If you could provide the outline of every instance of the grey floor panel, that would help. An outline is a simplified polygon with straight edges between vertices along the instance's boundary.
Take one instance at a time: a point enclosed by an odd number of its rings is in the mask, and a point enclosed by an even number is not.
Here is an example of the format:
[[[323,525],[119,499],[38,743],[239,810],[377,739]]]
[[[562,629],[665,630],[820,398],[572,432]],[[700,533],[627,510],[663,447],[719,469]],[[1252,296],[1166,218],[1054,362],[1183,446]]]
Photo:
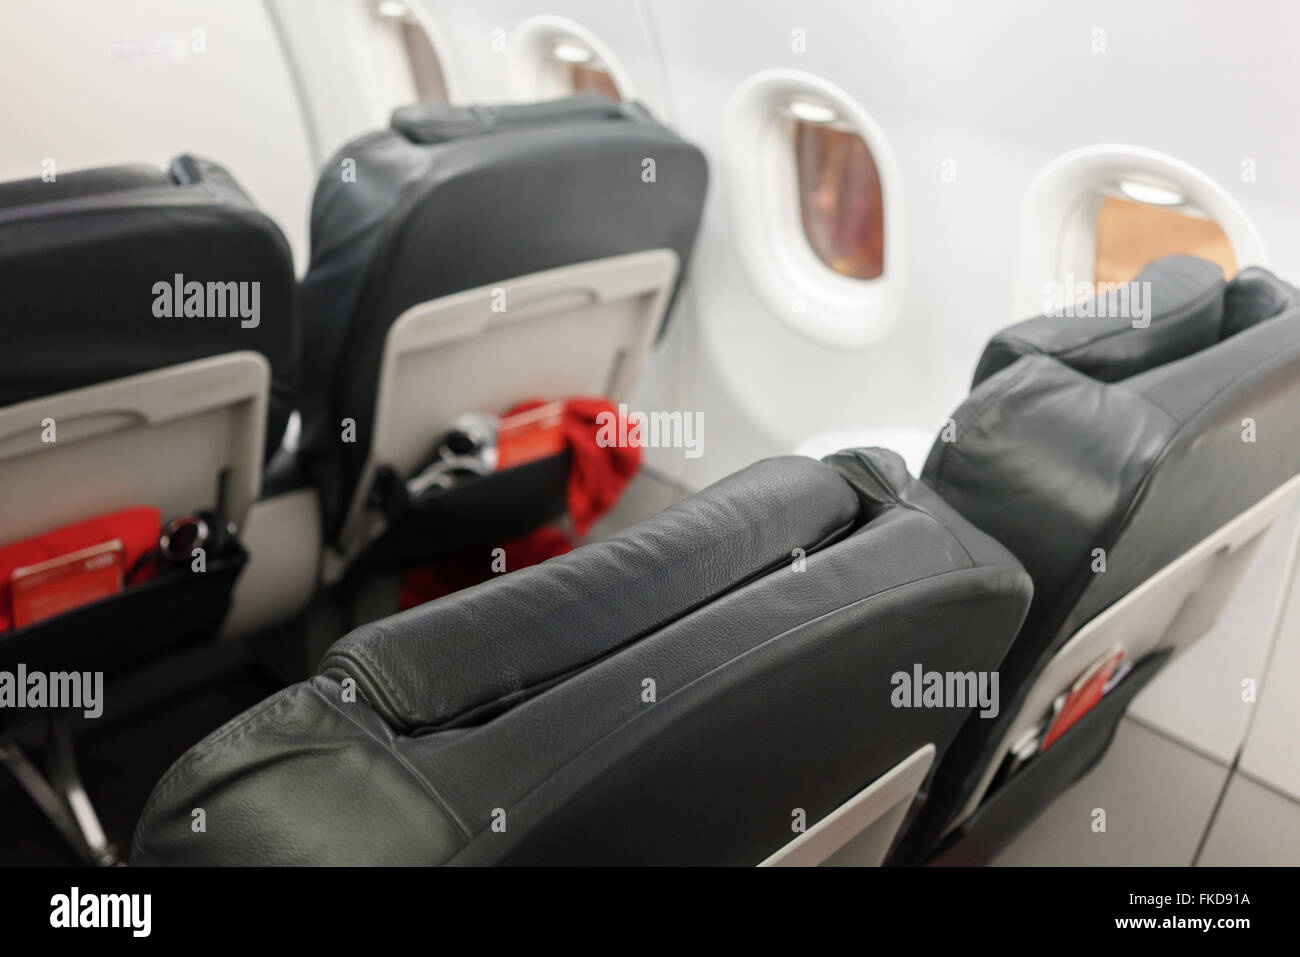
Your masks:
[[[1185,866],[1191,864],[1228,769],[1126,717],[1105,757],[1093,770],[1058,798],[993,861],[998,865],[1124,865]],[[1105,810],[1105,832],[1093,831],[1094,812],[1098,808]]]
[[[1233,778],[1213,825],[1198,864],[1205,866],[1300,866],[1300,804],[1238,772]]]

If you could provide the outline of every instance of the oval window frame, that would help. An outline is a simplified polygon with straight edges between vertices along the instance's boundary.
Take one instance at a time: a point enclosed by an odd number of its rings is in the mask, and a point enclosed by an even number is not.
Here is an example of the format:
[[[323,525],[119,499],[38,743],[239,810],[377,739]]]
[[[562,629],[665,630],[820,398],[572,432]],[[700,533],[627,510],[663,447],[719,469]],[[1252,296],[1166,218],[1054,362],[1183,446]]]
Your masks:
[[[571,91],[551,81],[555,68],[554,50],[557,44],[566,41],[585,47],[599,59],[624,101],[638,100],[638,92],[626,69],[610,47],[590,30],[575,21],[556,15],[544,14],[527,18],[514,29],[509,42],[511,57],[510,83],[513,97],[523,101],[547,100],[571,95]]]
[[[1022,318],[1042,312],[1046,284],[1066,282],[1070,277],[1090,282],[1095,274],[1096,214],[1105,191],[1122,181],[1146,180],[1173,187],[1192,205],[1219,225],[1232,247],[1239,269],[1252,265],[1269,266],[1269,258],[1262,236],[1242,206],[1223,186],[1207,174],[1177,157],[1149,148],[1127,144],[1094,144],[1063,153],[1044,165],[1026,188],[1022,201],[1017,233],[1013,295],[1013,318]]]
[[[437,20],[417,0],[405,0],[406,11],[414,24],[420,28],[434,56],[447,103],[451,105],[460,101],[462,86],[456,63],[450,55],[450,47]],[[369,29],[373,31],[387,28],[391,20],[378,12],[378,0],[359,0],[358,10],[363,10]],[[372,34],[367,37],[365,54],[372,59],[380,54],[376,37]],[[411,84],[418,96],[418,84],[412,75]],[[397,105],[404,105],[408,101],[403,97],[398,99]],[[410,69],[409,58],[402,64],[406,71]],[[355,35],[366,36],[364,28]],[[385,35],[385,52],[389,37]],[[408,58],[406,51],[402,50],[402,57]]]
[[[736,88],[728,104],[724,129],[725,164],[730,181],[732,215],[737,249],[753,283],[772,312],[797,334],[827,348],[861,351],[879,344],[894,331],[901,319],[906,265],[905,217],[902,179],[896,156],[882,128],[857,100],[832,82],[806,71],[779,69],[756,73]],[[801,217],[789,109],[791,102],[819,104],[828,107],[868,145],[879,174],[883,204],[884,269],[878,278],[860,279],[839,275],[821,260],[807,239]]]

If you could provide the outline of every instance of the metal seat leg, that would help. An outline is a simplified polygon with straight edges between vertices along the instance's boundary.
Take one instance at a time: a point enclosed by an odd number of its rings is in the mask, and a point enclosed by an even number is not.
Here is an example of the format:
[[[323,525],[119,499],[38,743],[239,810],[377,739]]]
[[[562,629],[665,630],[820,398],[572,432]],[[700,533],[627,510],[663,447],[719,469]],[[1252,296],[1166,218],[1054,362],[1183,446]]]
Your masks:
[[[99,866],[113,866],[120,863],[116,848],[109,843],[80,777],[76,761],[72,729],[66,720],[51,718],[47,725],[47,758],[50,770],[49,779],[29,760],[12,738],[0,738],[0,763],[7,767],[21,786],[64,838],[86,862]]]

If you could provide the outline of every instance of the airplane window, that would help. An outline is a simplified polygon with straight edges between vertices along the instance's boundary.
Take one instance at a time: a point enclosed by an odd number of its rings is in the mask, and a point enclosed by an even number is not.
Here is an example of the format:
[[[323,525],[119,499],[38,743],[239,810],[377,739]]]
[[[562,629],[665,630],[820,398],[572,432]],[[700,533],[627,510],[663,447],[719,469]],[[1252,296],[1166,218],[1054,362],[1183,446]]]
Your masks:
[[[1175,156],[1132,144],[1093,144],[1069,151],[1049,161],[1028,184],[1021,204],[1015,270],[1013,311],[1030,316],[1042,307],[1044,283],[1074,282],[1077,276],[1101,283],[1122,283],[1132,280],[1149,262],[1167,255],[1188,254],[1216,262],[1230,280],[1244,264],[1268,266],[1270,259],[1262,237],[1244,209],[1219,182]]]
[[[566,40],[556,44],[553,55],[560,65],[570,90],[574,93],[596,92],[618,102],[622,98],[617,86],[602,62],[589,48],[576,42]]]
[[[602,94],[616,101],[622,100],[619,92],[614,82],[608,73],[596,66],[575,64],[569,67],[569,83],[575,93],[594,92]]]
[[[1158,258],[1173,254],[1187,254],[1210,260],[1221,266],[1229,280],[1237,273],[1238,265],[1231,243],[1218,223],[1186,205],[1180,193],[1142,183],[1121,181],[1118,187],[1123,196],[1109,196],[1104,200],[1097,218],[1094,280],[1099,283],[1121,283],[1130,281],[1149,263]]]
[[[905,200],[898,166],[885,131],[849,92],[812,73],[775,68],[756,73],[736,88],[728,104],[724,124],[733,215],[740,253],[753,285],[774,315],[802,337],[831,349],[865,350],[884,340],[900,320],[906,270]]]
[[[837,273],[856,279],[869,280],[881,277],[884,265],[884,223],[882,190],[879,172],[869,147],[855,131],[838,128],[833,122],[812,122],[801,119],[798,106],[791,106],[794,117],[794,146],[803,232],[820,260]]]
[[[377,0],[374,10],[378,16],[391,22],[410,71],[411,79],[418,101],[447,102],[446,86],[437,55],[426,31],[404,0]]]
[[[551,15],[540,15],[525,20],[515,30],[510,43],[512,54],[512,85],[516,97],[523,100],[551,99],[578,93],[597,93],[616,101],[641,99],[641,93],[633,87],[631,79],[611,48],[585,27],[568,19]]]

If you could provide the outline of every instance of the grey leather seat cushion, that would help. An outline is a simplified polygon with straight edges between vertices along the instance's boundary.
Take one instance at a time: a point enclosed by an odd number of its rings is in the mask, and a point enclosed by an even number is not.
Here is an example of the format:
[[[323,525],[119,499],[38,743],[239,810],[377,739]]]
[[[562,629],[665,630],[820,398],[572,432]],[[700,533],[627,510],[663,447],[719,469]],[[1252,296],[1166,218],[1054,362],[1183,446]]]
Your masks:
[[[1030,582],[1009,553],[912,478],[894,453],[861,449],[817,461],[790,457],[760,462],[618,536],[358,630],[334,646],[316,678],[288,689],[220,729],[181,758],[156,788],[137,829],[132,860],[142,864],[757,863],[789,840],[795,807],[814,822],[927,742],[942,751],[966,713],[958,708],[902,710],[891,705],[892,674],[927,668],[983,671],[995,668],[1028,607]],[[205,808],[207,832],[191,831],[191,810]]]

